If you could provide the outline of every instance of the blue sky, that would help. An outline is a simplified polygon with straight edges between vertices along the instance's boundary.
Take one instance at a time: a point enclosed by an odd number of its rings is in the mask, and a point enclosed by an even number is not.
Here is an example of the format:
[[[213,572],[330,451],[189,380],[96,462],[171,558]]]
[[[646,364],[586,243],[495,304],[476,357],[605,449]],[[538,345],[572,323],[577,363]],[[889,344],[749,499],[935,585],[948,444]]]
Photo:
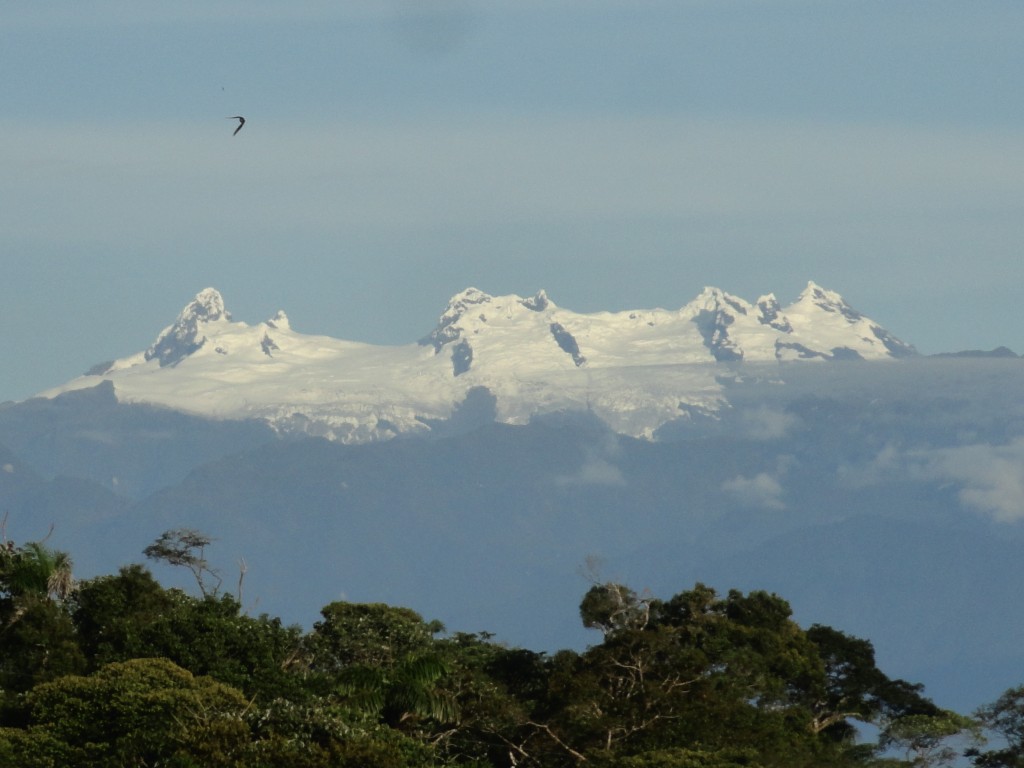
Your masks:
[[[408,343],[428,333],[451,294],[471,285],[493,294],[548,292],[556,303],[577,311],[682,306],[709,284],[751,300],[772,291],[786,304],[814,279],[925,353],[1005,345],[1024,353],[1024,314],[1020,313],[1024,235],[1024,5],[1017,0],[847,0],[349,0],[345,2],[108,2],[0,5],[0,361],[0,400],[22,398],[76,376],[95,363],[143,350],[199,289],[216,286],[237,319],[255,323],[284,308],[297,330],[374,343]],[[234,113],[247,116],[246,128],[232,138]]]

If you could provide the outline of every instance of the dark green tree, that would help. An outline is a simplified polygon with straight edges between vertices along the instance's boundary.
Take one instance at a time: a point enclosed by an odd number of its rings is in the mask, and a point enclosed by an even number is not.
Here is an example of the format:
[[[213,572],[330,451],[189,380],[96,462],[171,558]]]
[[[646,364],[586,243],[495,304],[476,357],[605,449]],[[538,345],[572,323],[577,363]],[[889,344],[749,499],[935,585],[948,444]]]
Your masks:
[[[0,754],[10,766],[43,765],[67,765],[112,768],[123,766],[236,766],[249,748],[249,730],[243,718],[248,704],[241,692],[207,678],[195,677],[165,659],[138,659],[105,666],[89,677],[68,676],[36,686],[27,696],[28,730],[0,729]]]
[[[886,724],[882,732],[879,743],[882,749],[894,749],[903,751],[908,765],[918,768],[954,765],[965,749],[953,741],[959,737],[970,743],[978,743],[981,737],[981,723],[975,719],[947,710],[942,710],[932,714],[915,714],[899,717]]]
[[[485,761],[488,766],[534,765],[545,752],[557,746],[542,729],[546,727],[550,664],[545,654],[493,643],[487,635],[455,635],[448,643],[452,651],[454,671],[451,676],[460,707],[458,727],[445,742],[445,746],[453,753]]]
[[[203,597],[217,595],[223,582],[220,571],[211,567],[205,556],[205,548],[212,543],[213,539],[197,530],[188,528],[166,530],[150,545],[143,550],[146,557],[177,567],[183,567],[190,571]]]
[[[996,746],[986,751],[976,747],[971,750],[974,765],[984,768],[1024,768],[1024,686],[1017,686],[1006,691],[994,702],[979,709],[976,714],[986,729],[994,733]]]
[[[228,594],[195,598],[175,589],[164,589],[143,566],[133,565],[121,569],[117,575],[100,577],[82,583],[74,599],[73,617],[81,647],[92,661],[93,668],[112,662],[144,657],[164,657],[197,675],[209,675],[263,701],[283,697],[294,698],[303,695],[302,633],[298,627],[284,627],[279,619],[264,616],[251,617],[244,614],[236,600]]]
[[[0,590],[10,598],[29,597],[48,598],[63,602],[72,594],[74,587],[71,557],[67,553],[49,548],[42,542],[29,542],[18,548],[10,541],[0,548]]]
[[[445,629],[440,622],[426,622],[416,611],[379,603],[363,604],[339,601],[330,603],[321,610],[322,620],[315,623],[309,642],[312,667],[325,674],[331,675],[353,665],[382,667],[389,667],[402,662],[410,656],[428,652],[433,648],[434,636]]]
[[[457,719],[459,710],[454,693],[441,683],[451,670],[439,651],[434,635],[444,628],[439,622],[427,622],[415,611],[378,604],[360,604],[335,601],[322,609],[323,620],[316,623],[308,641],[308,662],[311,670],[353,715],[409,732],[431,733],[436,725],[452,722]]]
[[[595,585],[584,595],[580,605],[580,615],[585,627],[600,630],[606,637],[617,631],[628,629],[642,629],[649,619],[650,601],[639,597],[633,590],[623,585],[609,582]]]
[[[755,763],[767,768],[853,765],[864,759],[864,750],[853,745],[850,719],[883,724],[896,715],[932,714],[937,711],[915,686],[889,679],[876,668],[871,647],[823,627],[809,633],[793,622],[790,606],[781,597],[760,591],[744,594],[734,590],[722,598],[712,589],[701,584],[666,601],[645,600],[643,606],[628,589],[606,585],[589,590],[580,609],[583,621],[603,631],[604,641],[581,654],[559,653],[552,660],[546,719],[538,718],[568,761],[616,764],[625,759],[654,765],[685,756],[690,763]]]
[[[83,669],[85,661],[79,649],[67,610],[67,601],[74,594],[75,584],[72,574],[72,561],[67,553],[47,548],[43,542],[30,542],[18,547],[9,541],[0,546],[0,692],[25,691],[37,683]]]
[[[824,666],[823,679],[806,681],[804,691],[812,713],[811,728],[816,732],[831,731],[836,734],[846,736],[850,731],[849,719],[883,725],[899,718],[914,715],[939,715],[941,710],[922,695],[922,686],[886,676],[876,665],[874,649],[870,641],[854,637],[827,626],[814,625],[807,630],[807,636],[816,647]]]
[[[341,671],[337,690],[346,704],[354,708],[359,714],[377,718],[390,727],[407,730],[428,719],[443,724],[453,723],[459,717],[459,708],[454,695],[440,687],[439,683],[450,672],[450,668],[438,655],[410,655],[404,660],[386,667],[365,665],[352,665]]]

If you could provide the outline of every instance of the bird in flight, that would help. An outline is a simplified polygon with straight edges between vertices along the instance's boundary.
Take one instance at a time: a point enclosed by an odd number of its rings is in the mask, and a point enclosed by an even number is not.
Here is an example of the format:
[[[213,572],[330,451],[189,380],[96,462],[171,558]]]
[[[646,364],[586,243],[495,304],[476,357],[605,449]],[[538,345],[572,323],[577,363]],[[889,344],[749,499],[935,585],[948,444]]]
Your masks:
[[[235,130],[232,135],[236,135],[241,130],[245,123],[245,118],[241,116],[232,116],[225,119],[235,119],[239,120],[239,125]]]

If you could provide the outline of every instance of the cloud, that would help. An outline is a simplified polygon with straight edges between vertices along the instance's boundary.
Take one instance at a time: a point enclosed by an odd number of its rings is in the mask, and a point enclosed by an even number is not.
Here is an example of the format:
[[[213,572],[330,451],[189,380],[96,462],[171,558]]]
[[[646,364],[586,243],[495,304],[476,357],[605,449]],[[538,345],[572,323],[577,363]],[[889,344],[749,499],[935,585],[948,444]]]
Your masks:
[[[854,489],[874,486],[910,471],[907,462],[907,457],[897,446],[888,442],[870,461],[863,464],[841,464],[837,469],[837,480],[841,486]]]
[[[626,485],[626,480],[622,472],[610,459],[620,454],[621,450],[615,436],[609,433],[586,451],[586,455],[582,464],[576,472],[570,475],[560,475],[555,478],[555,484],[559,486],[588,486],[592,485],[620,487]]]
[[[902,451],[892,444],[885,446],[872,461],[860,466],[845,465],[839,469],[840,481],[849,488],[867,487],[900,478],[907,478],[928,482],[951,483],[959,486],[958,497],[964,507],[989,515],[997,521],[1009,523],[1024,519],[1024,438],[1018,438],[1005,445],[977,444],[945,448]]]
[[[938,478],[950,480],[960,484],[959,498],[963,505],[990,515],[999,522],[1013,522],[1024,519],[1024,438],[1018,438],[1008,444],[1001,446],[979,444],[912,454],[912,459],[921,462],[921,470]]]
[[[753,507],[762,507],[770,509],[784,509],[785,505],[781,499],[783,489],[779,481],[767,473],[763,472],[751,478],[740,475],[723,483],[721,489],[743,505]]]
[[[739,417],[747,436],[756,440],[769,440],[783,438],[793,429],[800,424],[800,418],[794,414],[781,410],[777,410],[764,405],[757,408],[749,409],[742,412]]]
[[[606,460],[598,458],[592,458],[583,464],[577,473],[567,476],[559,476],[555,482],[560,485],[588,485],[625,486],[625,480],[620,469]]]

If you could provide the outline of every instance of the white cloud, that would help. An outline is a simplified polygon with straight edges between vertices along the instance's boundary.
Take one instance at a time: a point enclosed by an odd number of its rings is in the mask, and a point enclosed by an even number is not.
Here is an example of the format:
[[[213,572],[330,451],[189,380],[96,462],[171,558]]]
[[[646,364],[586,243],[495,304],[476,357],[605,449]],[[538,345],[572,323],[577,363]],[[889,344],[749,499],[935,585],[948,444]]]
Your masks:
[[[954,484],[959,487],[958,497],[964,507],[986,514],[1001,522],[1013,522],[1024,519],[1024,438],[1018,438],[1006,445],[975,444],[948,448],[903,451],[889,444],[870,462],[862,466],[845,466],[840,468],[841,482],[850,487],[866,487],[901,477]]]
[[[621,451],[614,435],[609,434],[588,449],[582,466],[576,472],[570,475],[560,475],[555,478],[555,484],[559,486],[573,486],[586,485],[613,486],[617,487],[626,485],[625,477],[619,468],[609,460],[619,455]]]
[[[1024,518],[1024,438],[1018,438],[1007,445],[997,446],[980,444],[913,454],[913,458],[921,462],[923,471],[960,484],[959,498],[965,506],[989,514],[999,522],[1013,522]]]
[[[905,473],[909,471],[905,456],[896,445],[888,442],[871,461],[861,465],[847,464],[841,464],[837,469],[837,478],[840,484],[849,488],[860,488],[873,486],[895,476],[899,473]]]
[[[581,466],[578,472],[573,475],[559,476],[555,482],[560,485],[588,485],[625,486],[625,480],[620,469],[604,459],[592,458]]]
[[[740,475],[722,484],[722,490],[744,505],[754,507],[762,507],[770,509],[784,509],[785,505],[781,499],[783,490],[779,481],[767,473],[763,472],[751,478]]]
[[[800,424],[800,418],[791,413],[764,405],[746,410],[740,414],[740,419],[748,437],[758,440],[770,440],[784,437],[793,429]]]

